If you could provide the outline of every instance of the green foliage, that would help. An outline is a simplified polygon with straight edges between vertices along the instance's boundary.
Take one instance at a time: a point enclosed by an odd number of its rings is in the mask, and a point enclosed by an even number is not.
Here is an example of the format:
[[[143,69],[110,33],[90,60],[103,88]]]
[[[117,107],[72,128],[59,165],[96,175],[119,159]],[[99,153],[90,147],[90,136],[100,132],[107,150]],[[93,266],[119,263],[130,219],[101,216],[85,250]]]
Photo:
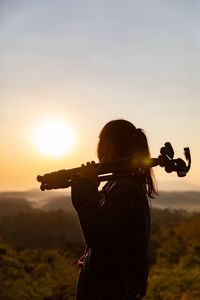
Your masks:
[[[200,233],[200,214],[195,214],[191,215],[180,212],[160,212],[163,213],[169,213],[169,220],[165,223],[161,223],[160,220],[154,223],[152,235],[151,245],[157,248],[152,250],[154,254],[154,258],[150,272],[149,281],[149,286],[147,295],[144,299],[149,300],[195,300],[200,299]],[[176,219],[173,218],[176,213]]]
[[[199,285],[200,279],[200,273],[199,266],[187,269],[184,265],[179,265],[179,264],[171,268],[166,266],[162,268],[157,266],[153,267],[150,274],[148,294],[146,299],[151,300],[177,300],[190,299],[194,300],[200,299],[200,289]]]
[[[39,251],[31,249],[18,252],[11,249],[8,245],[0,244],[0,300],[40,300],[63,299],[70,300],[74,299],[75,288],[78,275],[78,268],[76,262],[69,252],[64,251],[52,250]]]
[[[0,218],[0,235],[3,237],[0,240],[0,300],[72,300],[74,297],[78,275],[77,259],[82,254],[83,248],[82,236],[80,230],[76,217],[72,214],[61,211],[56,211],[52,212],[35,212],[4,217]],[[144,300],[195,300],[200,299],[200,214],[193,214],[182,211],[174,211],[153,209],[152,214],[151,255],[151,263],[148,292]]]
[[[81,231],[75,214],[69,213],[64,211],[58,210],[59,211],[41,212],[21,213],[14,215],[4,216],[0,218],[0,236],[4,237],[8,243],[12,245],[15,249],[22,250],[28,248],[43,248],[41,249],[55,248],[53,249],[66,247],[67,248],[72,247],[73,251],[77,251],[83,248],[83,243]]]

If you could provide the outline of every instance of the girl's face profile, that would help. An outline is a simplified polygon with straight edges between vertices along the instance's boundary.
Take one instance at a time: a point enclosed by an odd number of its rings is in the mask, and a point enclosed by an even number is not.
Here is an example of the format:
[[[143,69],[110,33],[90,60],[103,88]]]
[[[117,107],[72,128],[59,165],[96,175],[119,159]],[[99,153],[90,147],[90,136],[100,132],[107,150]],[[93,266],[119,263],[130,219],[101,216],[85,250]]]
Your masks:
[[[103,139],[100,135],[99,137],[99,141],[97,147],[97,155],[100,162],[104,156],[105,158],[105,144],[104,146],[105,142],[104,144]]]
[[[112,141],[106,138],[104,138],[100,137],[99,140],[97,151],[97,154],[100,162],[102,159],[111,160],[115,159],[115,153]]]

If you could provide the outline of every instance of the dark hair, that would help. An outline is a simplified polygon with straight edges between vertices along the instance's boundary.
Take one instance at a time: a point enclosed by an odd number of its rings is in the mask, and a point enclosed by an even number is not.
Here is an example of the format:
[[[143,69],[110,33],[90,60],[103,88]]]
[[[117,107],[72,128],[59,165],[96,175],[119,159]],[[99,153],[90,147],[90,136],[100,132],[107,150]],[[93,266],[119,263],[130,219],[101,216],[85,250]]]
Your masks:
[[[143,130],[139,128],[138,130],[131,122],[121,119],[116,119],[118,120],[113,120],[107,123],[103,128],[100,133],[99,137],[99,141],[97,149],[97,154],[100,161],[104,155],[103,150],[107,142],[111,141],[115,151],[115,158],[119,158],[126,157],[133,155],[141,158],[150,158],[150,153],[147,138]],[[146,192],[149,197],[154,198],[158,193],[155,187],[155,180],[152,168],[145,174],[145,186]]]

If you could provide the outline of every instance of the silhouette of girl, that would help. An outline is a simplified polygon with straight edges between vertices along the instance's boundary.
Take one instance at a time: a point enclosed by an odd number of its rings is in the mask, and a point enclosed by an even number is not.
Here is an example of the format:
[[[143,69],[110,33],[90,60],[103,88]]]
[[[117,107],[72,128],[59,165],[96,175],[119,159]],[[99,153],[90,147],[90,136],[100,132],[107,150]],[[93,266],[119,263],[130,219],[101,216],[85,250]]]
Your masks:
[[[113,180],[107,182],[101,191],[98,191],[97,169],[94,162],[89,163],[82,165],[80,177],[72,181],[72,202],[78,214],[79,220],[87,247],[86,253],[80,261],[81,269],[76,292],[76,300],[128,300],[141,299],[145,296],[147,288],[150,226],[150,211],[148,197],[152,198],[157,194],[155,188],[152,170],[145,174],[143,180],[139,179],[133,174]],[[128,121],[120,119],[111,121],[104,126],[100,133],[97,151],[99,161],[108,161],[129,156],[149,158],[150,154],[147,139],[142,129],[137,129],[133,124]]]

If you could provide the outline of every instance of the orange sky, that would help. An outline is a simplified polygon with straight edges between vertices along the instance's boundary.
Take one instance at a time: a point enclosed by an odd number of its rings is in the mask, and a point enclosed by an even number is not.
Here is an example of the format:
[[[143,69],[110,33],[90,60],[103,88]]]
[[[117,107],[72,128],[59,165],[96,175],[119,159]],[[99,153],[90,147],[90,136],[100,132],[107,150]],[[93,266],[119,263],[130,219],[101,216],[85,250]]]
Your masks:
[[[0,99],[1,103],[0,118],[0,130],[1,134],[0,145],[1,152],[0,161],[0,190],[18,190],[38,187],[36,176],[43,173],[65,168],[75,167],[89,160],[96,159],[95,154],[99,131],[106,122],[116,118],[128,119],[138,127],[144,128],[149,139],[152,156],[157,156],[164,143],[170,141],[174,147],[176,156],[183,157],[183,147],[190,146],[193,160],[191,171],[185,179],[178,179],[175,174],[167,174],[162,170],[156,169],[158,182],[169,181],[168,189],[199,189],[200,161],[200,124],[199,113],[200,109],[199,96],[199,32],[198,3],[178,1],[162,3],[156,0],[154,4],[148,2],[128,1],[124,2],[106,1],[92,2],[88,0],[82,2],[48,1],[33,1],[30,6],[25,0],[1,2],[0,35],[1,42],[0,51]],[[76,143],[73,149],[60,158],[46,157],[33,144],[33,132],[41,120],[52,120],[57,119],[64,120],[73,128],[76,135]]]

